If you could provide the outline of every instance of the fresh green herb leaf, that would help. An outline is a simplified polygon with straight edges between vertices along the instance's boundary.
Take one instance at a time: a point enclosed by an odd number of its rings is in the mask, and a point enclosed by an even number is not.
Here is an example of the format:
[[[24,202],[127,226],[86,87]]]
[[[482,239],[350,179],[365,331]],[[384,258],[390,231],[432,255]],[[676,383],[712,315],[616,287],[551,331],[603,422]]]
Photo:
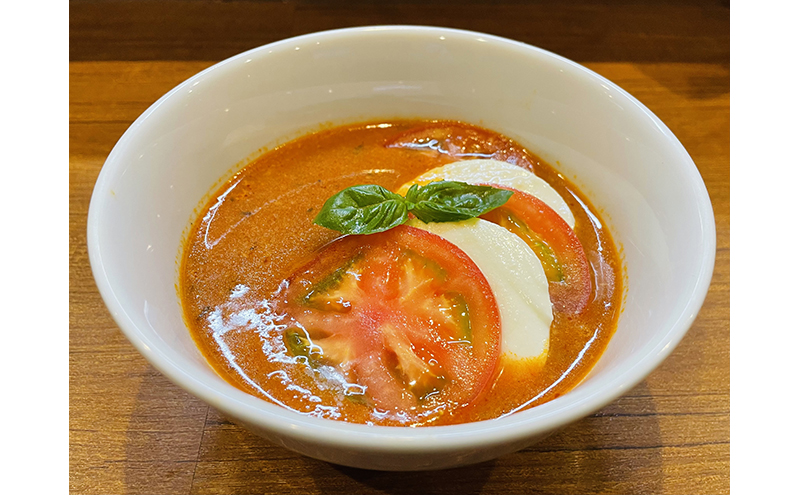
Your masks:
[[[315,224],[347,234],[367,234],[381,232],[405,223],[408,218],[408,211],[406,202],[403,197],[377,185],[360,185],[344,189],[327,200],[320,212],[314,220]]]
[[[437,181],[422,186],[412,185],[405,198],[377,185],[364,185],[354,186],[343,190],[328,199],[315,219],[313,223],[347,234],[370,234],[384,231],[405,223],[408,219],[409,212],[424,222],[452,222],[474,218],[502,205],[509,199],[513,192],[508,190],[453,181]]]
[[[512,196],[512,191],[486,186],[473,185],[462,182],[448,181],[436,181],[421,187],[414,185],[410,188],[406,196],[407,201],[413,205],[408,208],[417,218],[426,223],[433,222],[448,222],[464,220],[477,217],[504,204]]]

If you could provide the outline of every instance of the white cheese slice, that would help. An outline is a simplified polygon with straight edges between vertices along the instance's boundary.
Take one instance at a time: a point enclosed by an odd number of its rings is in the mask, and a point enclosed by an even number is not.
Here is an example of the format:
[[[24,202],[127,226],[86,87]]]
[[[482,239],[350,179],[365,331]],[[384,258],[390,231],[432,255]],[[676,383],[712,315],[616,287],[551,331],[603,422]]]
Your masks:
[[[493,184],[512,188],[532,195],[538,198],[559,214],[573,230],[575,223],[574,215],[564,200],[548,183],[531,172],[516,165],[492,159],[475,159],[454,162],[429,170],[401,187],[398,193],[404,195],[410,186],[415,183],[422,185],[438,180],[457,181],[473,184]]]
[[[473,219],[457,222],[425,223],[415,219],[408,224],[438,235],[456,245],[472,259],[484,275],[493,291],[500,311],[502,334],[502,355],[512,359],[545,359],[549,348],[550,328],[553,318],[548,283],[541,263],[527,244],[504,228],[485,220]]]

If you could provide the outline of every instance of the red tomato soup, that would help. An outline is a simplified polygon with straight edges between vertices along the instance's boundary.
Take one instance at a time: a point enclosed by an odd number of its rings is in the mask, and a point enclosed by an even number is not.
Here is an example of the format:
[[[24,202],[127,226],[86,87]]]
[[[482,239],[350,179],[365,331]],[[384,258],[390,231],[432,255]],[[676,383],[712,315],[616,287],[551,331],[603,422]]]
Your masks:
[[[554,399],[576,386],[598,360],[614,332],[621,305],[621,267],[612,238],[585,196],[549,165],[508,138],[479,127],[448,121],[389,121],[338,127],[304,136],[267,152],[239,172],[214,194],[189,232],[181,265],[179,292],[191,335],[213,368],[230,383],[249,393],[305,415],[366,424],[401,426],[444,425],[497,418]],[[502,349],[503,323],[494,292],[483,272],[465,252],[440,236],[406,224],[370,235],[345,235],[312,223],[329,197],[353,185],[377,184],[393,192],[425,172],[450,162],[488,157],[529,170],[548,183],[565,200],[575,219],[574,229],[537,197],[516,191],[505,204],[480,216],[521,238],[543,264],[553,315],[545,358],[511,359]]]

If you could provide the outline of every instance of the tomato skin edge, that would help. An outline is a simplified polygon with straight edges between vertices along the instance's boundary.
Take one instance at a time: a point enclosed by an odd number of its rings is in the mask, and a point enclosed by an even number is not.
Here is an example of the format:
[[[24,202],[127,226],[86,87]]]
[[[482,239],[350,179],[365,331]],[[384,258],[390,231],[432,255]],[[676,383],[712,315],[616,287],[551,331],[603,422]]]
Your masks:
[[[435,152],[441,157],[453,161],[474,158],[490,158],[516,165],[533,173],[535,166],[535,158],[529,155],[520,145],[505,137],[481,128],[456,121],[442,121],[421,125],[404,131],[386,142],[384,147],[412,149],[423,152]],[[479,151],[474,150],[468,151],[464,150],[458,151],[454,149],[459,141],[463,145],[467,144],[483,146]],[[449,149],[442,148],[446,144]]]
[[[536,196],[505,186],[494,184],[482,184],[515,192],[504,205],[480,217],[495,222],[498,215],[505,209],[512,212],[526,224],[527,228],[540,235],[548,247],[554,251],[565,277],[563,282],[549,282],[550,292],[554,310],[562,313],[579,314],[587,308],[591,297],[592,289],[591,270],[583,246],[574,231],[559,214]]]
[[[488,354],[489,362],[484,364],[487,370],[484,374],[485,378],[477,386],[473,399],[478,396],[491,382],[495,376],[501,353],[501,336],[502,328],[499,308],[490,285],[482,272],[472,259],[462,250],[454,244],[439,236],[424,230],[406,225],[401,225],[391,230],[396,230],[412,232],[421,239],[426,239],[430,244],[449,251],[451,255],[457,258],[465,269],[466,278],[473,287],[477,286],[482,297],[477,300],[490,302],[483,310],[487,315],[489,321],[483,323],[479,322],[473,323],[473,347],[481,347],[485,346],[493,350]],[[485,339],[475,338],[475,327],[491,325],[486,332],[479,332],[491,338],[494,342],[486,342]],[[424,256],[431,257],[430,246],[417,252]],[[458,291],[458,286],[453,290]]]

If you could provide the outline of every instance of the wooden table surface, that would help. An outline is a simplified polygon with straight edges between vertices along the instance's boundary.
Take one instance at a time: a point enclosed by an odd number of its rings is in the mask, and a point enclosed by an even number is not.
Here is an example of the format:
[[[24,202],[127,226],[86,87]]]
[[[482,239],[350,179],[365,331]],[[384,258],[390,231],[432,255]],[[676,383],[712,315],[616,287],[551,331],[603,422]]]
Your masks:
[[[74,1],[70,1],[70,289],[70,493],[104,494],[129,493],[176,494],[227,493],[614,493],[681,494],[726,493],[730,490],[729,253],[729,12],[727,2],[705,1],[478,1],[300,1]],[[240,51],[287,37],[325,29],[371,24],[425,24],[478,30],[537,45],[577,61],[621,86],[655,112],[685,145],[706,183],[716,216],[717,238],[716,266],[706,302],[685,339],[655,372],[619,400],[534,446],[480,465],[435,472],[409,473],[374,472],[342,467],[306,458],[254,436],[168,381],[141,357],[118,330],[102,302],[90,272],[85,235],[89,198],[104,159],[127,127],[162,94],[197,72]]]

